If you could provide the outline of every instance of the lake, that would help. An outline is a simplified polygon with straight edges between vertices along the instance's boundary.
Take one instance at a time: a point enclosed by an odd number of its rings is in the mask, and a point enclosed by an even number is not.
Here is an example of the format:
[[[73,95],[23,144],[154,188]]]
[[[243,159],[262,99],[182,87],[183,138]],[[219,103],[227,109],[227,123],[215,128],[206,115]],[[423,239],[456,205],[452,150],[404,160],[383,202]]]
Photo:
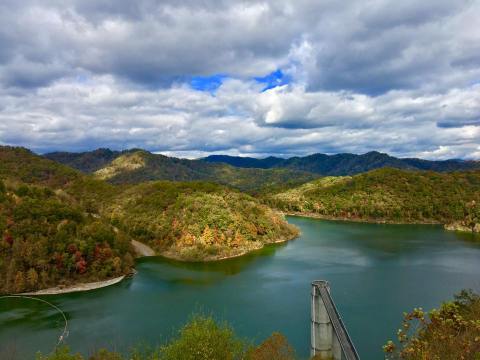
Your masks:
[[[63,309],[69,319],[69,335],[66,342],[75,350],[87,353],[102,346],[122,350],[140,342],[157,343],[169,337],[195,312],[210,313],[222,320],[227,320],[240,335],[259,342],[275,331],[285,334],[301,357],[308,358],[310,337],[310,284],[312,280],[323,279],[330,281],[332,295],[361,357],[365,359],[383,359],[381,347],[388,339],[394,338],[404,312],[416,307],[427,309],[437,306],[465,287],[480,291],[480,243],[476,243],[468,236],[445,231],[441,226],[367,224],[318,220],[298,217],[289,217],[288,221],[301,228],[302,236],[285,244],[273,245],[243,257],[214,263],[182,263],[159,258],[139,259],[136,268],[138,272],[134,277],[114,286],[89,292],[43,297]],[[37,350],[49,353],[61,332],[61,317],[52,309],[35,301],[11,299],[0,301],[0,348],[16,349],[19,358],[33,358]]]

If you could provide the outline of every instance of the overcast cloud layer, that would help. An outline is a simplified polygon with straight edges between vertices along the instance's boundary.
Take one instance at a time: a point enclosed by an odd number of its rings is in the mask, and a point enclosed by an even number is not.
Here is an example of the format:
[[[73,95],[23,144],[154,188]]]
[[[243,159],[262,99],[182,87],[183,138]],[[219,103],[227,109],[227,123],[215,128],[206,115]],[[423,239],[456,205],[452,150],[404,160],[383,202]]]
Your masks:
[[[174,155],[191,157],[219,153],[265,156],[272,154],[283,156],[323,153],[382,151],[399,156],[415,156],[434,159],[455,158],[480,159],[480,0],[368,1],[301,0],[249,1],[138,1],[98,0],[59,1],[1,0],[0,8],[0,143],[25,146],[40,152],[59,150],[77,151],[105,147],[120,149],[138,147]]]

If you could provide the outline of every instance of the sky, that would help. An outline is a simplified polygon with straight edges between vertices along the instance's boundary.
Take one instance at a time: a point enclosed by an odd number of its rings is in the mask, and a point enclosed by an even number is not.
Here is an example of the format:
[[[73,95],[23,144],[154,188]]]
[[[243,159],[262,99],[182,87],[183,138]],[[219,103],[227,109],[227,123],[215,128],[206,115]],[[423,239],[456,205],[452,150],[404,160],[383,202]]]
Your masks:
[[[273,155],[285,157],[315,153],[363,153],[375,150],[403,157],[480,159],[480,0],[287,0],[253,1],[200,0],[130,1],[108,0],[0,0],[0,144],[24,146],[40,153],[52,151],[84,151],[104,147],[115,149],[140,148],[180,157],[199,157],[214,153],[258,157]]]

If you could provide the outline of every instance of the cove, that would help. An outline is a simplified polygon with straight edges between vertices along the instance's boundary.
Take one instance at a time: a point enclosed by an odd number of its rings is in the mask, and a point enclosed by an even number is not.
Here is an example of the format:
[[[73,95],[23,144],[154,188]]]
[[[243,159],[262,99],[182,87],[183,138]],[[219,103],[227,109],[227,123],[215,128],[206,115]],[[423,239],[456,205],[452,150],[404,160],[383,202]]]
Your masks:
[[[480,291],[480,244],[468,236],[446,231],[441,226],[419,225],[392,225],[340,222],[294,217],[288,217],[288,221],[298,226],[302,232],[301,237],[287,243],[270,246],[259,251],[242,257],[213,263],[182,263],[160,258],[147,258],[139,260],[136,267],[138,273],[132,278],[111,287],[88,292],[43,297],[63,309],[69,320],[69,334],[67,342],[73,350],[88,353],[101,347],[107,347],[121,351],[140,342],[155,344],[169,337],[195,312],[211,313],[220,320],[227,320],[240,335],[259,342],[275,331],[283,332],[302,358],[308,358],[310,335],[310,282],[316,279],[324,279],[330,282],[333,297],[361,357],[365,359],[383,359],[381,347],[388,339],[394,338],[404,312],[416,307],[427,309],[438,306],[442,301],[451,299],[453,294],[466,287]],[[62,323],[58,312],[32,300],[0,300],[0,355],[15,351],[18,359],[33,359],[36,351],[49,352],[57,341]]]

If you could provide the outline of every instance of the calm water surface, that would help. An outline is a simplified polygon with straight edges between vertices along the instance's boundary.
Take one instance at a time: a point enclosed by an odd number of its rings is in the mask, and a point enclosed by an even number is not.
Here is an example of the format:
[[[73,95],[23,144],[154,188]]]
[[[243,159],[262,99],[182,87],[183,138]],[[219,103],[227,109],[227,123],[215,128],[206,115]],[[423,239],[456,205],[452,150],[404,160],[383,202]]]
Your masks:
[[[336,222],[290,217],[289,221],[302,229],[302,236],[286,244],[276,245],[244,257],[210,264],[185,264],[158,258],[143,259],[137,263],[138,275],[115,286],[86,293],[44,297],[64,309],[69,319],[68,344],[75,350],[87,353],[99,347],[108,347],[122,350],[140,342],[158,343],[168,337],[195,312],[213,313],[217,318],[229,321],[240,335],[260,341],[276,330],[285,334],[301,356],[307,358],[309,350],[310,282],[316,279],[325,279],[331,282],[332,294],[362,359],[383,359],[381,348],[386,340],[394,336],[401,319],[402,312],[420,306],[428,309],[436,306],[463,288],[472,288],[480,292],[480,245],[455,233],[444,231],[441,227],[420,225],[385,225]],[[0,300],[0,352],[15,349],[19,359],[33,358],[36,351],[49,352],[59,336],[61,323],[60,316],[40,303],[24,300]]]

